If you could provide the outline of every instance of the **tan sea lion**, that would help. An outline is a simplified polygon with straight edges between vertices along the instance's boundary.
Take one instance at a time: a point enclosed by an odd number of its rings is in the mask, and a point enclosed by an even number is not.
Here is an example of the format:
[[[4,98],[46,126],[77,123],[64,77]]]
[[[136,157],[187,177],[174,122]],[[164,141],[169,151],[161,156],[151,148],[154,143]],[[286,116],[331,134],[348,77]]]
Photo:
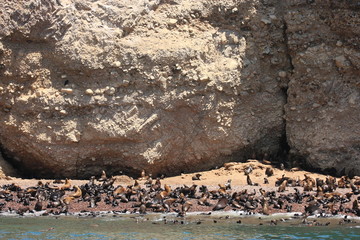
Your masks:
[[[268,201],[265,197],[262,202],[262,213],[265,215],[269,215],[269,206]]]
[[[63,202],[64,204],[69,205],[72,200],[74,200],[74,197],[70,196],[66,196],[65,198],[64,196]]]
[[[64,186],[63,184],[61,187],[58,188],[61,190],[67,190],[71,188],[71,182],[67,177],[65,180]]]
[[[287,184],[287,180],[284,180],[281,184],[278,189],[278,192],[284,192],[286,189]]]
[[[76,190],[77,191],[73,194],[71,196],[75,198],[78,198],[82,196],[82,191],[79,187],[75,185],[74,187]]]

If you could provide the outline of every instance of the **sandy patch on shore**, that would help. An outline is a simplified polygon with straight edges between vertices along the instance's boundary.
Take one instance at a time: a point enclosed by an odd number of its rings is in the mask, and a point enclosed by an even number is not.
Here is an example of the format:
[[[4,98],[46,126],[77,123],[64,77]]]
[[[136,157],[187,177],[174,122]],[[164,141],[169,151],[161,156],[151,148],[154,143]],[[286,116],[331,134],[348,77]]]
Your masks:
[[[304,174],[306,174],[314,179],[318,178],[325,179],[326,175],[304,171],[303,170],[297,171],[283,170],[276,168],[269,164],[262,163],[257,160],[251,160],[251,159],[244,163],[236,162],[230,163],[226,163],[227,167],[221,167],[221,168],[208,171],[205,171],[188,174],[183,174],[179,176],[170,177],[165,179],[164,178],[164,182],[171,185],[184,184],[189,185],[194,184],[201,185],[214,186],[218,186],[218,184],[225,184],[230,178],[232,181],[232,186],[243,186],[248,185],[247,182],[246,176],[244,172],[245,169],[251,166],[253,170],[250,174],[251,179],[253,183],[257,183],[261,186],[264,186],[264,179],[266,176],[269,182],[268,186],[274,187],[276,182],[277,178],[281,178],[284,173],[286,177],[297,179],[304,179]],[[274,172],[274,176],[268,177],[265,175],[265,171],[267,167],[272,168]],[[200,180],[192,180],[192,177],[196,175],[197,173],[201,174]]]
[[[304,173],[315,179],[318,178],[325,179],[326,175],[299,170],[294,171],[278,169],[269,164],[262,163],[257,160],[248,160],[247,162],[243,163],[238,162],[226,163],[226,167],[222,167],[218,169],[178,175],[179,176],[168,177],[160,180],[162,184],[167,184],[173,186],[198,184],[198,186],[203,185],[216,187],[220,184],[225,184],[230,178],[232,182],[232,186],[248,186],[246,176],[244,172],[245,169],[251,166],[252,170],[250,176],[253,183],[257,183],[261,186],[266,187],[274,187],[276,180],[284,175],[287,177],[295,179],[304,179]],[[25,179],[7,176],[0,178],[0,185],[14,183],[23,187],[35,186],[39,180],[43,182],[54,181],[51,179]],[[134,179],[124,175],[119,176],[115,176],[117,180],[114,185],[130,185],[134,183]],[[89,180],[80,180],[72,179],[71,181],[73,185],[80,185],[85,184]],[[266,176],[265,171],[268,166],[274,170],[274,175],[270,177]],[[200,180],[192,180],[192,177],[196,175],[201,173]],[[267,177],[269,184],[264,185],[264,178]],[[144,183],[146,179],[140,179],[140,184]],[[101,172],[99,167],[99,177]]]

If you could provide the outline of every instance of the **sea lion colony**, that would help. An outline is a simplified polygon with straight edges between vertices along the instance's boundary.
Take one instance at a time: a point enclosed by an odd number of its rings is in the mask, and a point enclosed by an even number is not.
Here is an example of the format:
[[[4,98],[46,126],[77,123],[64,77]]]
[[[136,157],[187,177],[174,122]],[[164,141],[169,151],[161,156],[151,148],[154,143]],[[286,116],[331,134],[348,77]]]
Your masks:
[[[161,183],[161,178],[154,179],[150,176],[144,175],[129,186],[115,185],[115,178],[106,176],[104,170],[100,178],[91,177],[87,183],[80,186],[72,185],[71,180],[47,182],[38,182],[37,186],[23,188],[13,183],[3,185],[0,190],[0,211],[15,213],[22,215],[27,212],[43,211],[42,215],[55,215],[73,213],[108,211],[127,213],[136,213],[145,214],[149,212],[176,212],[179,217],[185,216],[187,211],[199,211],[203,212],[223,210],[244,210],[247,214],[260,213],[267,215],[276,212],[288,212],[301,211],[305,217],[312,214],[331,215],[343,214],[360,216],[359,197],[360,177],[351,178],[344,176],[338,179],[329,176],[324,179],[314,179],[305,174],[303,179],[292,179],[284,175],[276,180],[274,189],[267,187],[267,178],[272,177],[274,170],[270,167],[265,170],[266,177],[262,186],[251,180],[251,169],[245,169],[247,184],[251,186],[252,190],[248,190],[246,186],[240,187],[233,187],[230,179],[224,184],[220,182],[216,188],[211,189],[204,185],[200,186],[195,185],[177,187],[173,189],[169,185]],[[192,180],[199,180],[202,175],[196,174]],[[139,184],[139,180],[144,181],[144,184]],[[273,189],[267,191],[262,188]]]

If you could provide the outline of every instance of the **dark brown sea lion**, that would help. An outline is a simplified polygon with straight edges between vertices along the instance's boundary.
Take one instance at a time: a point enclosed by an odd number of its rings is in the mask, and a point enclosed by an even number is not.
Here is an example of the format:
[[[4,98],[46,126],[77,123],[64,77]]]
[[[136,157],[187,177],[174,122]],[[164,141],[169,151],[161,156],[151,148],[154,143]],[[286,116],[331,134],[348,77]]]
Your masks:
[[[225,197],[223,197],[219,199],[217,204],[216,204],[212,210],[215,211],[224,209],[228,204],[228,199]]]

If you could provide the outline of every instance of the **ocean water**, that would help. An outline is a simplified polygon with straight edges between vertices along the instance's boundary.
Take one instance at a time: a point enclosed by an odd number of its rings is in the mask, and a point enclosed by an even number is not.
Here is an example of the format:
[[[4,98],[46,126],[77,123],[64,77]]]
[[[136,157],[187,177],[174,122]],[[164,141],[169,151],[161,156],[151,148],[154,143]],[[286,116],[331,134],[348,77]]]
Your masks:
[[[360,222],[355,221],[349,224],[343,225],[338,224],[341,219],[320,219],[324,223],[329,221],[332,223],[327,226],[314,226],[304,225],[300,219],[292,219],[286,216],[279,216],[275,217],[278,221],[276,226],[269,224],[274,217],[252,217],[229,216],[222,215],[214,216],[194,215],[181,219],[174,216],[158,215],[139,216],[123,215],[110,215],[112,214],[98,217],[80,216],[59,216],[61,217],[47,216],[36,217],[30,216],[23,217],[17,216],[0,216],[0,239],[22,239],[26,240],[37,239],[182,239],[186,240],[191,239],[356,239],[360,239]],[[310,222],[315,219],[309,219]],[[166,223],[163,219],[167,219]],[[240,219],[241,223],[237,223]]]

